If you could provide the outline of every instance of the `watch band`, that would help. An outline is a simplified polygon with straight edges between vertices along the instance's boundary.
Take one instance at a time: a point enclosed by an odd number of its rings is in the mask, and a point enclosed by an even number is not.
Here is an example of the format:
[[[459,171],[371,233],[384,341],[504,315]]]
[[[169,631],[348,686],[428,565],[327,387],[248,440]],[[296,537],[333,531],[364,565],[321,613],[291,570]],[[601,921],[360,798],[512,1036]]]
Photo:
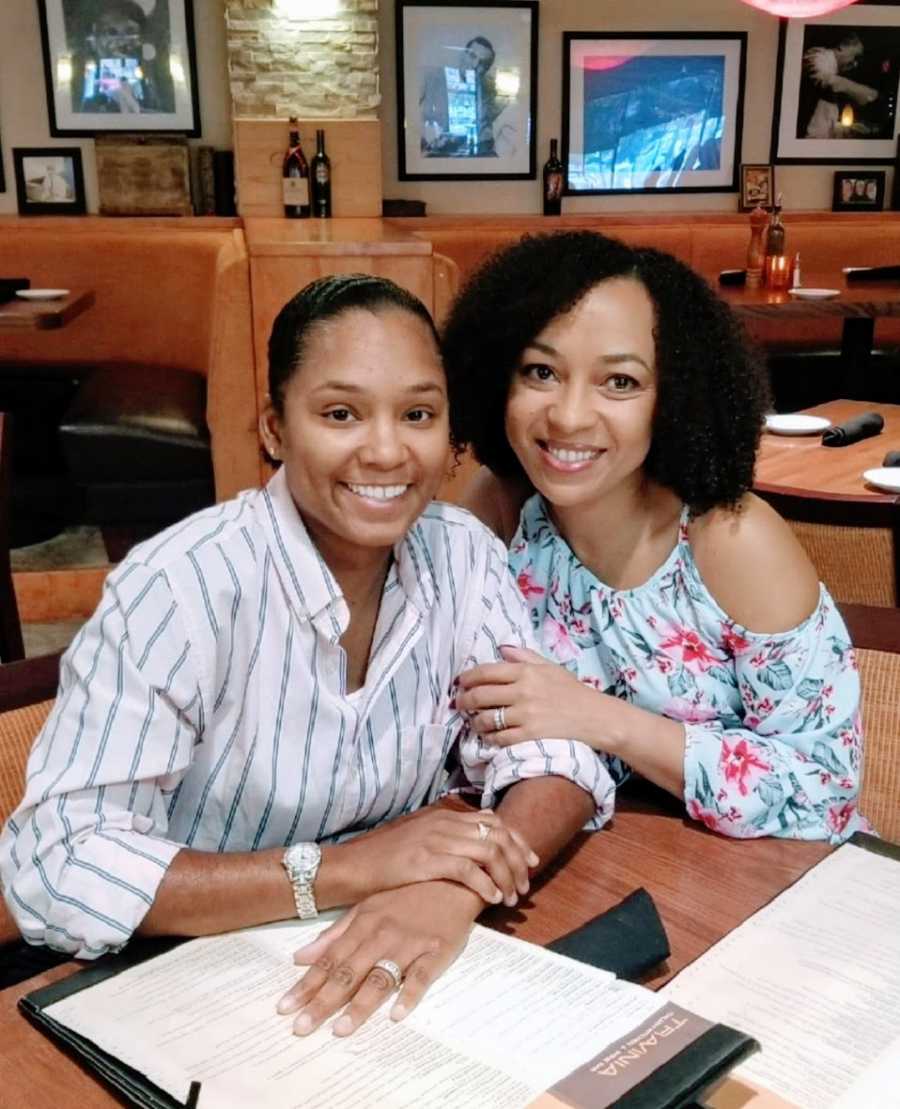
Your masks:
[[[317,843],[298,843],[287,848],[282,858],[282,862],[291,883],[297,916],[301,919],[310,919],[319,915],[314,894],[314,885],[321,860],[321,851]]]

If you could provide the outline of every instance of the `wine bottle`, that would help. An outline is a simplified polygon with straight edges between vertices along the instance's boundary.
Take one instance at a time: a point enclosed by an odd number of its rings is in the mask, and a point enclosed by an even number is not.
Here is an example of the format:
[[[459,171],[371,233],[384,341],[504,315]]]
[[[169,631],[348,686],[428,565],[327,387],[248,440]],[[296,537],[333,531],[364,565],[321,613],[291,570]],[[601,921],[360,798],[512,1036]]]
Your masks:
[[[543,215],[559,215],[561,211],[561,203],[563,184],[563,165],[558,156],[558,139],[550,139],[550,156],[543,168]]]
[[[331,218],[331,163],[325,152],[325,135],[324,130],[318,129],[316,133],[317,150],[311,162],[312,200],[313,211],[316,216],[322,218]]]
[[[296,118],[291,116],[288,148],[283,161],[282,179],[283,199],[285,216],[289,218],[309,218],[311,213],[310,207],[309,168],[300,143],[299,126]]]

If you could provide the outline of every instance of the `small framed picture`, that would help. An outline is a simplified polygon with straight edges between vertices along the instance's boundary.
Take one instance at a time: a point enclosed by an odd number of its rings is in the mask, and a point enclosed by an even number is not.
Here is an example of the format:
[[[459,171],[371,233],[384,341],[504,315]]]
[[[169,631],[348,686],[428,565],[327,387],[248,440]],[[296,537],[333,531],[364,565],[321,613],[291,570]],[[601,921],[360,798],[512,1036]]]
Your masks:
[[[836,171],[834,175],[833,200],[832,211],[875,211],[883,209],[885,189],[885,171],[860,170]]]
[[[747,212],[760,205],[767,209],[774,203],[774,167],[770,164],[741,164],[741,171],[740,211]]]
[[[492,3],[479,0],[396,0],[396,35],[399,180],[504,180],[533,179],[536,174],[536,149],[538,5],[534,0],[496,0]]]
[[[13,154],[19,213],[23,215],[80,215],[86,213],[86,204],[81,151],[77,147],[52,147],[48,148],[13,148]]]

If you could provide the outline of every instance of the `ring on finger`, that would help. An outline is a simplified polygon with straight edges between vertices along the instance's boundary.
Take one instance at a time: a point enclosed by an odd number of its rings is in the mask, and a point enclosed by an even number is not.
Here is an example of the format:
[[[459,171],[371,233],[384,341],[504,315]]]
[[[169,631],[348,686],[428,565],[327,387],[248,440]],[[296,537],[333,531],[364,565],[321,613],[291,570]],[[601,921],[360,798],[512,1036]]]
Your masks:
[[[490,835],[491,830],[489,825],[481,821],[478,821],[477,826],[479,841],[486,841]]]
[[[493,722],[494,726],[493,730],[497,732],[505,730],[506,726],[505,711],[505,707],[496,707],[493,711]]]
[[[403,980],[403,975],[400,966],[393,960],[386,958],[378,959],[374,964],[373,969],[378,968],[382,970],[392,979],[393,983],[394,989],[399,989]]]

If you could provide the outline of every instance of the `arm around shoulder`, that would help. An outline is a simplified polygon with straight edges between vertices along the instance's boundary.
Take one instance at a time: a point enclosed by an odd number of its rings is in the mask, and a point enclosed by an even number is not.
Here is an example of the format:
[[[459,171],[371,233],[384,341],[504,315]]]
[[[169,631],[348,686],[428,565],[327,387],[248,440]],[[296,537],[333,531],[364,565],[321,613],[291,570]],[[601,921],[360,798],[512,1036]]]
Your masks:
[[[798,626],[813,613],[819,601],[819,584],[815,569],[787,523],[766,503],[752,494],[746,494],[736,510],[714,509],[690,524],[690,539],[697,567],[705,585],[716,602],[735,623],[754,632],[772,634],[788,631]]]

